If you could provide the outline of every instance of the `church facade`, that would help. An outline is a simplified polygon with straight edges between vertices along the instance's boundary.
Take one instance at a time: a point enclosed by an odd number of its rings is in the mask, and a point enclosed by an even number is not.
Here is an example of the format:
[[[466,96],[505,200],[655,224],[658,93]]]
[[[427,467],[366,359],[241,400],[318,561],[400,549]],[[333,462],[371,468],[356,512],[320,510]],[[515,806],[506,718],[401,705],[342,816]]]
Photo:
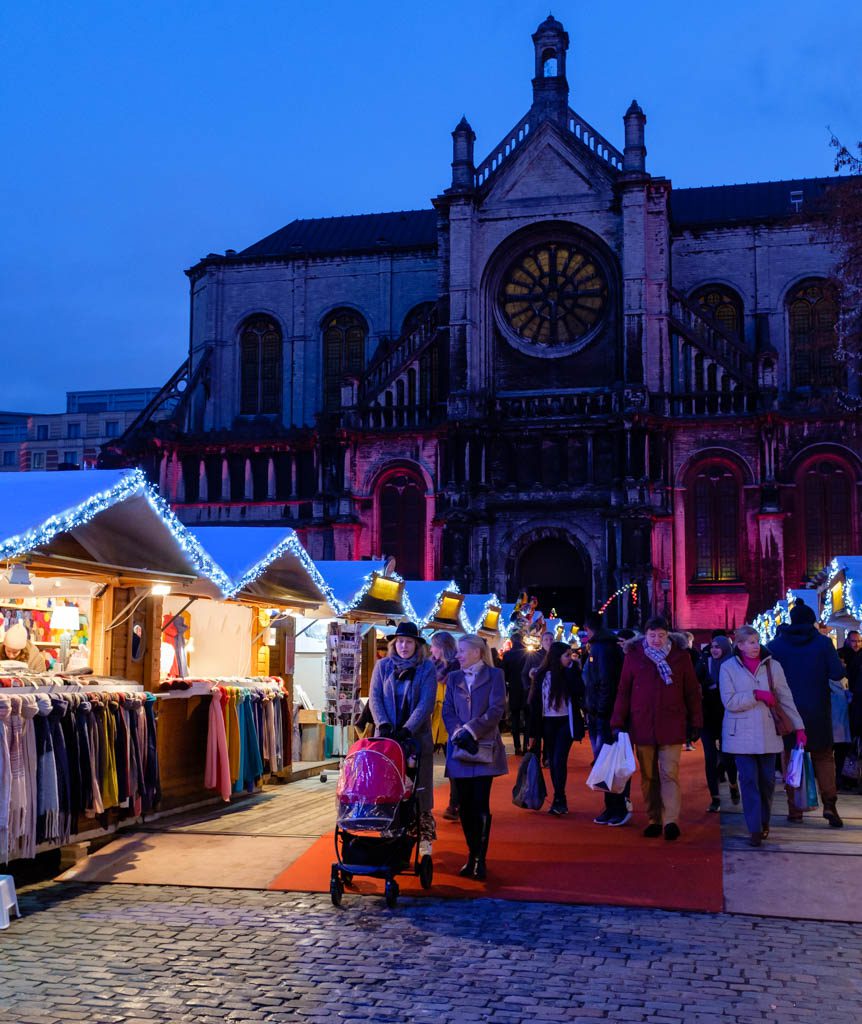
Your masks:
[[[243,251],[209,255],[188,271],[191,295],[190,351],[176,375],[104,458],[145,466],[186,523],[285,525],[296,528],[314,558],[344,559],[392,555],[405,578],[455,579],[463,589],[511,598],[523,588],[574,621],[621,588],[629,589],[609,609],[612,623],[630,624],[650,611],[669,613],[679,627],[700,629],[741,623],[814,575],[834,553],[858,553],[862,440],[858,415],[841,408],[840,393],[857,386],[834,355],[837,300],[828,276],[837,256],[821,221],[831,178],[681,190],[646,169],[646,116],[635,101],[623,115],[624,145],[619,150],[570,107],[566,67],[568,35],[551,16],[532,35],[535,58],[532,106],[499,143],[477,162],[474,131],[464,119],[454,130],[450,186],[419,211],[294,221]]]

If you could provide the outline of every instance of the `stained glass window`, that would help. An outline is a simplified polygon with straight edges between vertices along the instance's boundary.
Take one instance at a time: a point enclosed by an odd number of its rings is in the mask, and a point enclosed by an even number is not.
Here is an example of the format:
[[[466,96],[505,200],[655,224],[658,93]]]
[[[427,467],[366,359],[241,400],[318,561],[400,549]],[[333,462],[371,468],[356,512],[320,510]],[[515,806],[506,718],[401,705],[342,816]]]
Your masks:
[[[700,470],[695,477],[693,489],[694,497],[693,503],[695,547],[695,582],[730,582],[739,579],[738,552],[739,489],[735,475],[727,468],[720,465],[711,465]]]
[[[835,360],[836,336],[835,328],[838,316],[838,304],[834,288],[824,281],[809,281],[801,283],[788,297],[789,336],[792,383],[795,387],[828,386],[844,386],[845,374],[843,367]]]
[[[381,553],[395,558],[397,571],[403,577],[410,579],[424,579],[425,498],[423,489],[415,478],[406,472],[385,478],[378,492]]]
[[[240,343],[240,412],[244,415],[251,415],[279,413],[281,406],[282,378],[282,339],[280,329],[269,317],[253,317],[242,328]]]
[[[708,286],[695,293],[694,300],[704,314],[715,322],[728,333],[739,336],[741,332],[742,310],[742,303],[737,294],[722,286]]]
[[[505,322],[520,339],[538,346],[554,347],[570,345],[592,332],[604,315],[608,300],[608,283],[598,262],[587,253],[569,243],[549,243],[532,247],[513,262],[504,276],[500,294],[500,304]]]
[[[852,548],[852,514],[851,481],[846,471],[839,463],[829,460],[821,460],[806,469],[803,481],[804,530],[806,575],[811,577],[819,573],[834,556],[849,552]]]
[[[363,318],[353,310],[340,310],[327,317],[323,327],[324,384],[324,406],[327,411],[339,408],[341,403],[341,387],[344,377],[348,375],[361,373],[365,366],[365,352],[367,333],[367,327]]]

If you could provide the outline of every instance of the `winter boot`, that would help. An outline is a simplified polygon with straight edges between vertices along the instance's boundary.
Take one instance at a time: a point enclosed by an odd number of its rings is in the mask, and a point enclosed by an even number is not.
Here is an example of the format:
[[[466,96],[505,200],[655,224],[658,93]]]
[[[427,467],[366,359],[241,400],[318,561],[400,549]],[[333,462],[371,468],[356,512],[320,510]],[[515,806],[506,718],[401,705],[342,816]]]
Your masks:
[[[479,821],[479,841],[474,876],[478,880],[485,880],[487,875],[486,866],[486,859],[490,836],[492,817],[490,813],[480,815]]]
[[[476,822],[467,818],[462,810],[460,814],[461,823],[468,849],[468,858],[466,862],[459,871],[459,876],[467,878],[475,877],[479,836]]]

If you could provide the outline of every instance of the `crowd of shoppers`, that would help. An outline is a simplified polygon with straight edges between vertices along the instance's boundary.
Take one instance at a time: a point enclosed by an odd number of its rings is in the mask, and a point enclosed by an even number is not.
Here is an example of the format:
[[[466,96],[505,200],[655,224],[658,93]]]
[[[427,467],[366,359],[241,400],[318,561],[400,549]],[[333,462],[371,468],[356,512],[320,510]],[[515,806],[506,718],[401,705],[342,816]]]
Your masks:
[[[445,750],[445,773],[450,783],[450,799],[443,818],[460,821],[468,852],[460,875],[480,880],[486,878],[491,826],[490,796],[493,778],[509,771],[500,725],[508,709],[515,754],[536,753],[549,770],[552,793],[550,814],[567,815],[568,758],[573,743],[589,737],[594,758],[625,731],[635,748],[646,819],[643,836],[674,841],[681,837],[679,768],[683,751],[701,742],[709,813],[721,809],[720,783],[728,783],[730,802],[741,805],[751,845],[760,846],[769,835],[776,775],[786,771],[794,748],[809,753],[827,824],[835,829],[844,826],[837,805],[842,770],[862,744],[862,634],[851,630],[840,650],[818,629],[813,609],[798,601],[766,647],[752,626],[716,631],[700,651],[690,633],[674,632],[661,616],[647,620],[643,632],[607,629],[599,613],[588,614],[577,643],[556,642],[551,631],[537,636],[516,630],[497,668],[487,642],[472,634],[455,641],[449,633],[435,633],[429,646],[414,624],[402,622],[372,677],[370,703],[378,734],[416,744],[422,755],[417,790],[421,808],[420,851],[430,853],[436,827],[433,816],[433,750]],[[630,779],[622,793],[604,792],[594,823],[612,827],[625,826],[632,818]],[[834,710],[836,692],[839,707],[849,699],[848,734],[835,743]],[[788,823],[797,824],[804,819],[788,786]]]

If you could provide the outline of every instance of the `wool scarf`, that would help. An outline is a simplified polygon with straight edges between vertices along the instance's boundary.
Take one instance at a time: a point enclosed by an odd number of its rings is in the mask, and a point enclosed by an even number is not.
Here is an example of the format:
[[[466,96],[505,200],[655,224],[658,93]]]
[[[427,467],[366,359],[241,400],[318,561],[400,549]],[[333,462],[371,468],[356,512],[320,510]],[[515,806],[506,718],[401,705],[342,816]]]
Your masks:
[[[646,639],[643,640],[643,649],[645,654],[655,665],[665,685],[669,685],[673,682],[672,675],[672,670],[667,660],[667,657],[670,651],[670,646],[666,649],[658,649],[649,645]]]

